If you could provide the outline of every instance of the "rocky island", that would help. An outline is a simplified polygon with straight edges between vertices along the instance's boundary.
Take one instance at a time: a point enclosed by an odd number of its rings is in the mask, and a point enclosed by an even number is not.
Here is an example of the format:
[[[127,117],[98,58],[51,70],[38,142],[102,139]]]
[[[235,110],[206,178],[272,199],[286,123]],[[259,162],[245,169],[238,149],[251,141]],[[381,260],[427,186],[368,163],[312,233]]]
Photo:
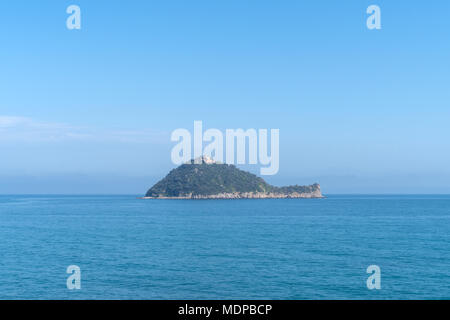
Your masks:
[[[164,178],[150,188],[143,199],[217,199],[272,198],[323,198],[319,184],[315,184],[307,186],[302,186],[296,185],[292,186],[278,187],[270,185],[261,178],[251,173],[239,169],[232,165],[224,164],[215,162],[209,157],[204,156],[199,159],[193,160],[174,169]]]

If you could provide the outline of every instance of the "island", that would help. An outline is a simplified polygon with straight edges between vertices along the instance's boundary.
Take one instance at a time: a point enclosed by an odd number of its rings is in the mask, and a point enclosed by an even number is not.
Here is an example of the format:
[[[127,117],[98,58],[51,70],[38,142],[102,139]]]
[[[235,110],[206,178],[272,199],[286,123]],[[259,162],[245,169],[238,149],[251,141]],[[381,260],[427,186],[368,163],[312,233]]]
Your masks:
[[[318,183],[306,186],[302,186],[296,185],[292,186],[278,187],[270,185],[261,178],[251,173],[239,169],[232,165],[219,163],[206,156],[204,156],[199,159],[192,160],[170,171],[168,175],[150,188],[143,199],[245,199],[290,198],[323,198],[320,187]]]

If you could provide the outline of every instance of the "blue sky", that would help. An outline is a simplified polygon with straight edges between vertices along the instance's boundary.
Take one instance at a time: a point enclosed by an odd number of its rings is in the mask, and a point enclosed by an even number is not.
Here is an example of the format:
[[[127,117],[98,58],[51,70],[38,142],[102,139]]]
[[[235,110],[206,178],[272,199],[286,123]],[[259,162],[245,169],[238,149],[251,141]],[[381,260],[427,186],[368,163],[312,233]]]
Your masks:
[[[0,2],[0,172],[0,193],[142,193],[174,166],[170,160],[170,133],[178,127],[192,130],[193,120],[202,120],[205,128],[280,128],[280,173],[265,179],[275,184],[294,184],[321,183],[324,193],[450,193],[450,130],[448,125],[450,113],[450,3],[446,1],[421,2],[403,1],[200,1],[46,1],[27,1]],[[66,8],[73,3],[81,7],[82,30],[67,30],[66,25]],[[372,4],[380,5],[382,30],[366,29],[366,8]]]

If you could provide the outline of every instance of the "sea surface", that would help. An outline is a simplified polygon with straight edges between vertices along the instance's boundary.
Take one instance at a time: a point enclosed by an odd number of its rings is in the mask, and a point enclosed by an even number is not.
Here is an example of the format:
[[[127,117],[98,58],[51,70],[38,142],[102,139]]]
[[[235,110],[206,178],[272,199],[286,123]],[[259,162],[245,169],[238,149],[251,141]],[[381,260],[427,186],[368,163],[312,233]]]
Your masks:
[[[395,196],[373,195],[330,195],[325,199],[197,200],[141,200],[133,196],[0,196],[0,299],[450,299],[450,195],[409,195]],[[81,290],[69,290],[66,285],[68,265],[78,265],[81,270]],[[381,290],[368,290],[366,268],[375,264],[381,268]]]

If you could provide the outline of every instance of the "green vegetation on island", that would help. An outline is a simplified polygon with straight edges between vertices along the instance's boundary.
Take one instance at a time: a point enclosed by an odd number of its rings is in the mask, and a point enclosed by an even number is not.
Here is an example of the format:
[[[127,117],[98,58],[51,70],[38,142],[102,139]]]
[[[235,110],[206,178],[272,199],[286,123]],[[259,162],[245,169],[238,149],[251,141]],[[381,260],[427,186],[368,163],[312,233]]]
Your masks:
[[[232,165],[223,164],[213,162],[210,158],[203,157],[199,163],[190,162],[172,170],[167,176],[150,188],[146,194],[145,198],[257,198],[318,198],[322,197],[319,184],[315,184],[308,186],[299,186],[299,185],[283,187],[278,187],[270,185],[261,178],[251,173],[239,169]]]

